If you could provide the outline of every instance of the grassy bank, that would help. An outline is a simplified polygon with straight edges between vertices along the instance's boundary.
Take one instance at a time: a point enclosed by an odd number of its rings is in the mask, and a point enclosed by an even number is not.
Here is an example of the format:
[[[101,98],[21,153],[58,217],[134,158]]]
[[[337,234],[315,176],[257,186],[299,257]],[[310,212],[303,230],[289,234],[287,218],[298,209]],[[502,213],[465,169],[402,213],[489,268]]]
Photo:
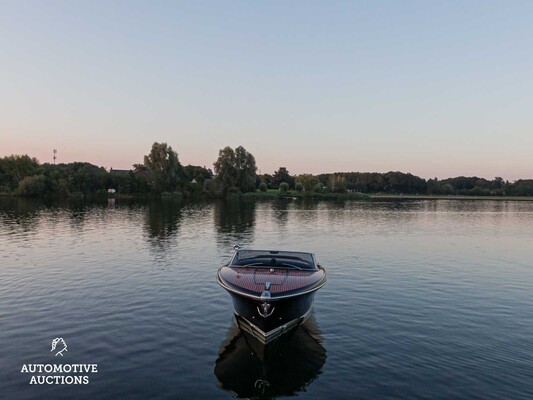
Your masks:
[[[509,201],[533,201],[533,196],[476,196],[454,195],[405,195],[383,194],[370,194],[371,199],[380,199],[403,200],[409,199],[424,200],[486,200]]]
[[[285,192],[277,190],[268,190],[264,192],[259,191],[246,193],[238,195],[242,198],[272,199],[291,198],[321,199],[338,200],[370,200],[371,198],[369,195],[361,193],[329,193],[307,192],[300,192],[293,190],[289,190]]]

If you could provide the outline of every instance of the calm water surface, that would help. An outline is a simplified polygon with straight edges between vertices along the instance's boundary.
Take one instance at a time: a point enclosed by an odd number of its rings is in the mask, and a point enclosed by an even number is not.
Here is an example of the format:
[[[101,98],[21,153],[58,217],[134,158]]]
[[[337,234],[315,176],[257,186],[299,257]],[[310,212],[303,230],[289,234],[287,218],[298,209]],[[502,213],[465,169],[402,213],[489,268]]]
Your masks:
[[[164,398],[169,399],[297,396],[310,399],[533,399],[533,202],[481,201],[330,202],[277,201],[267,202],[227,202],[186,205],[174,202],[95,204],[72,203],[58,204],[5,199],[0,202],[0,398],[11,399],[123,398],[132,399]],[[313,318],[267,360],[261,359],[233,324],[231,298],[215,281],[216,269],[229,258],[234,243],[257,248],[276,248],[314,252],[328,271],[328,284],[316,294]],[[24,363],[98,363],[98,373],[91,375],[89,385],[28,385],[31,374],[19,373]],[[69,345],[64,357],[55,357],[50,351],[51,340],[62,336]]]

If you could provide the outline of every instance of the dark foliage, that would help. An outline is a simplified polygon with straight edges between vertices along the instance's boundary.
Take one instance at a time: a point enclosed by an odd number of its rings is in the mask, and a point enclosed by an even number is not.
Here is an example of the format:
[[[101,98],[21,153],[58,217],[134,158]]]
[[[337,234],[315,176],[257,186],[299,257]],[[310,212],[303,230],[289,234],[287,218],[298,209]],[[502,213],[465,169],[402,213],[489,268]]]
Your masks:
[[[289,188],[294,188],[295,180],[295,178],[289,174],[289,172],[286,167],[281,167],[272,175],[271,182],[273,188],[279,188],[281,183],[286,182],[289,186]]]
[[[146,157],[148,164],[135,164],[132,171],[109,170],[84,162],[77,162],[65,164],[42,164],[27,155],[13,155],[0,158],[0,192],[26,196],[55,196],[105,194],[108,189],[115,189],[119,194],[180,193],[190,194],[210,192],[214,194],[255,191],[256,186],[264,191],[268,188],[295,189],[299,191],[310,191],[335,192],[352,192],[398,194],[458,195],[481,196],[533,196],[533,179],[510,182],[497,177],[492,180],[476,177],[460,177],[426,180],[408,173],[397,172],[377,173],[347,172],[317,175],[303,174],[296,177],[290,175],[286,168],[282,167],[272,175],[266,174],[257,176],[254,156],[241,147],[234,150],[228,147],[221,150],[215,166],[216,179],[211,170],[200,166],[180,166],[176,152],[164,143],[155,143],[151,153]]]

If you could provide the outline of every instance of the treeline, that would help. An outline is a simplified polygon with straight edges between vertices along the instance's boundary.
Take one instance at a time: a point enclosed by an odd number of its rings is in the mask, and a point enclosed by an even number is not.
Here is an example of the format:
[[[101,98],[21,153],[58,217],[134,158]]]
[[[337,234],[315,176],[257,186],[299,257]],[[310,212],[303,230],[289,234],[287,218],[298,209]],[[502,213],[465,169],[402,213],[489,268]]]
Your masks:
[[[47,195],[70,196],[80,196],[101,193],[107,193],[107,188],[115,188],[124,193],[140,193],[149,191],[147,182],[137,178],[131,171],[125,174],[115,174],[103,168],[84,162],[78,162],[56,165],[48,163],[40,164],[37,160],[26,155],[13,155],[0,159],[0,192],[10,194],[25,196],[43,196]]]
[[[366,193],[409,194],[448,195],[487,196],[533,196],[533,180],[518,180],[514,182],[504,181],[501,177],[497,177],[492,180],[476,177],[466,177],[462,176],[440,180],[436,178],[427,180],[408,173],[396,172],[389,172],[385,173],[351,173],[325,174],[318,176],[322,182],[340,182],[340,188],[348,190]]]
[[[375,194],[448,195],[488,196],[533,196],[533,180],[518,180],[514,182],[504,181],[500,176],[491,180],[475,177],[461,177],[449,178],[440,180],[436,178],[427,180],[409,173],[395,172],[380,173],[352,172],[313,175],[309,174],[304,174],[297,176],[291,176],[285,168],[281,168],[273,174],[263,174],[260,179],[267,184],[267,188],[275,189],[280,188],[281,182],[287,182],[291,189],[324,192],[330,191],[339,193],[352,192]]]
[[[192,165],[182,166],[176,152],[165,143],[155,142],[141,164],[134,164],[132,170],[110,170],[83,162],[60,164],[41,163],[26,155],[13,155],[0,158],[0,193],[27,196],[73,196],[102,195],[113,192],[125,195],[187,196],[224,197],[228,195],[249,192],[277,190],[283,192],[291,191],[318,193],[343,193],[350,192],[374,194],[449,195],[490,196],[533,196],[533,179],[510,182],[497,177],[492,180],[475,177],[454,177],[440,180],[436,178],[427,180],[408,173],[397,172],[377,173],[347,172],[314,175],[310,174],[292,175],[283,166],[272,174],[258,174],[254,156],[241,146],[234,149],[227,147],[219,151],[219,156],[213,164],[213,169]]]
[[[180,162],[177,153],[165,143],[155,142],[141,164],[134,164],[132,170],[108,170],[85,162],[63,163],[59,164],[41,163],[27,155],[13,155],[0,158],[0,193],[5,194],[36,197],[47,196],[79,196],[102,195],[112,193],[127,195],[185,196],[190,197],[197,195],[210,195],[214,197],[221,197],[233,192],[236,193],[256,190],[256,166],[254,157],[242,147],[234,149],[227,147],[221,150],[214,166],[215,173],[209,168],[191,165],[183,166]]]

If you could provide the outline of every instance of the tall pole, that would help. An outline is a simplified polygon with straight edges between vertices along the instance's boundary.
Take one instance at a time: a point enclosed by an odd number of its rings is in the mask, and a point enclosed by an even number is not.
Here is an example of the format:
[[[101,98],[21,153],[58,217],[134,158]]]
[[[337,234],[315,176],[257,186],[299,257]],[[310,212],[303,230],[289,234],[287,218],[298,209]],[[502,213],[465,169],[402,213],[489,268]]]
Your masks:
[[[53,149],[53,154],[54,166],[56,163],[56,158],[57,150],[55,149]]]

